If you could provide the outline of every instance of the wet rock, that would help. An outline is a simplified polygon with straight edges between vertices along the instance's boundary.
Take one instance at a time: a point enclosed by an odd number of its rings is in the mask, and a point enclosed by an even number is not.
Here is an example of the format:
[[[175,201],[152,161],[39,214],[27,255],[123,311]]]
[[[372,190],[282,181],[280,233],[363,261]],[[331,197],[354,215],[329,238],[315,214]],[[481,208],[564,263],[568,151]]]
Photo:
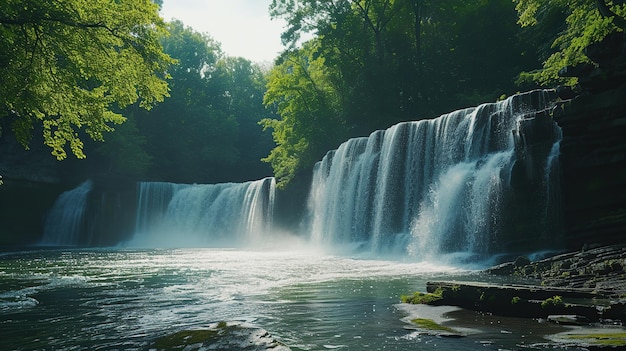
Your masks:
[[[621,244],[604,246],[586,245],[583,251],[575,251],[558,255],[533,262],[524,267],[516,268],[513,274],[519,277],[537,279],[541,281],[544,286],[559,287],[579,289],[581,288],[593,290],[598,293],[614,299],[626,295],[626,277],[623,270],[626,265],[626,244]],[[490,273],[491,269],[486,271]]]
[[[502,316],[533,318],[546,318],[550,315],[580,315],[591,321],[597,321],[603,316],[593,303],[585,304],[572,302],[582,300],[591,301],[605,297],[589,289],[579,289],[510,284],[494,284],[478,282],[440,281],[427,283],[427,292],[438,295],[442,298],[425,303],[439,306],[443,305],[454,306],[477,311],[491,313]]]
[[[279,351],[289,351],[290,349],[274,338],[265,330],[246,323],[238,322],[221,322],[210,325],[208,328],[202,329],[184,330],[159,338],[151,345],[150,350],[183,350],[187,351],[198,350],[218,350],[225,351],[229,350],[252,351],[264,351],[268,350]]]
[[[569,325],[583,325],[591,323],[588,318],[584,316],[574,315],[550,315],[546,318],[549,322],[553,322],[558,324]]]
[[[530,259],[524,256],[518,256],[515,261],[514,264],[515,267],[523,267],[528,265],[531,263]]]
[[[516,268],[515,264],[511,262],[506,262],[490,268],[486,270],[489,274],[502,276],[506,276],[510,275],[514,273]]]

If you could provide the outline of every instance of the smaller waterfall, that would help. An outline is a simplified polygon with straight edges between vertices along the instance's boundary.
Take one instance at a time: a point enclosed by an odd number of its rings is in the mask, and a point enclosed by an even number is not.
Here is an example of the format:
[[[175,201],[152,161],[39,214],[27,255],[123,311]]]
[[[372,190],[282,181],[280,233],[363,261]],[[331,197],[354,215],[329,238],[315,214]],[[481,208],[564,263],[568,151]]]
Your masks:
[[[92,182],[89,180],[84,182],[77,187],[61,194],[50,210],[46,218],[44,225],[44,235],[39,245],[54,246],[76,246],[81,244],[81,234],[84,229],[84,217],[87,204],[88,195],[92,189]]]
[[[244,183],[203,184],[180,184],[161,182],[143,182],[138,185],[138,202],[135,235],[127,245],[149,247],[183,247],[206,246],[215,247],[237,245],[262,240],[271,229],[275,195],[275,181],[273,177]]]

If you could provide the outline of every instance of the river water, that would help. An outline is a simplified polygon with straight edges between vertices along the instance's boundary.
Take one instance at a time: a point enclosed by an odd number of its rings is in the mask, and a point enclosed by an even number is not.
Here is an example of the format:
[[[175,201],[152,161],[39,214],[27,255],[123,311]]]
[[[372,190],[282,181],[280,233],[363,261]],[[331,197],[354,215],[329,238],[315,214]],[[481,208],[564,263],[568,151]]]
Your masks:
[[[453,350],[498,349],[519,343],[519,335],[502,340],[501,333],[511,333],[497,329],[491,337],[486,336],[451,339],[425,335],[409,329],[410,309],[399,303],[400,295],[425,290],[426,280],[456,278],[469,272],[445,266],[380,258],[354,257],[301,250],[185,249],[140,250],[136,249],[38,249],[0,254],[0,350],[74,350],[91,349],[148,350],[155,339],[183,330],[202,328],[219,321],[245,321],[267,330],[276,338],[295,350]]]

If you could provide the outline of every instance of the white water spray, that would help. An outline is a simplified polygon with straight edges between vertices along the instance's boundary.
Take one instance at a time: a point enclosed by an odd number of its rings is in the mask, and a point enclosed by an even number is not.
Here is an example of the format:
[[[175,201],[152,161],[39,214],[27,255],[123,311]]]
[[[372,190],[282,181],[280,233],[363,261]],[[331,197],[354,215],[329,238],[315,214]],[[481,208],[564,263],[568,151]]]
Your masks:
[[[262,239],[271,230],[275,194],[275,178],[267,178],[244,183],[196,184],[191,185],[160,182],[139,182],[136,227],[134,238],[126,245],[146,247],[189,247],[202,246],[206,247],[239,245]]]
[[[46,246],[76,246],[80,244],[80,237],[84,227],[84,218],[88,195],[92,189],[92,182],[88,180],[71,190],[65,192],[60,195],[47,215],[44,225],[44,234],[40,244]]]
[[[361,243],[361,247],[369,251],[408,254],[420,259],[430,259],[443,253],[462,252],[489,254],[501,230],[501,209],[505,204],[510,189],[511,173],[515,160],[513,133],[518,121],[529,112],[544,109],[551,103],[547,92],[536,91],[514,96],[504,101],[452,112],[435,119],[401,123],[382,131],[376,131],[368,137],[348,140],[336,150],[328,153],[315,167],[309,201],[311,239],[319,244],[340,244]]]

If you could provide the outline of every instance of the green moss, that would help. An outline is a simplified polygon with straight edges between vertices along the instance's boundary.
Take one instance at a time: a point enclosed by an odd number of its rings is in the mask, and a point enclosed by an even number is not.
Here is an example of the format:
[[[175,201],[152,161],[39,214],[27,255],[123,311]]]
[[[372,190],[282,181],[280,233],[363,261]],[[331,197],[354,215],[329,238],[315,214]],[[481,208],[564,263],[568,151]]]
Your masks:
[[[518,304],[521,300],[521,298],[517,296],[514,296],[511,301],[511,304]]]
[[[492,294],[489,294],[483,291],[480,296],[479,299],[479,301],[484,302],[493,302],[496,300],[496,296]]]
[[[419,327],[423,329],[434,331],[443,331],[453,333],[457,332],[451,328],[439,324],[430,319],[418,318],[417,319],[413,319],[411,322],[415,324]]]
[[[437,301],[442,299],[441,294],[436,292],[434,293],[427,293],[417,292],[410,296],[401,296],[401,300],[405,303],[416,304],[431,304]]]
[[[556,295],[551,298],[545,299],[547,300],[542,301],[541,306],[543,308],[545,308],[553,306],[562,306],[565,304],[564,303],[561,296]]]
[[[153,343],[153,348],[160,350],[171,350],[184,349],[186,346],[198,343],[202,343],[220,336],[220,330],[184,330],[158,339]]]
[[[571,339],[579,341],[583,341],[591,344],[591,345],[614,346],[626,346],[626,332],[618,332],[614,333],[605,333],[575,334],[571,334],[566,336],[567,339]]]

